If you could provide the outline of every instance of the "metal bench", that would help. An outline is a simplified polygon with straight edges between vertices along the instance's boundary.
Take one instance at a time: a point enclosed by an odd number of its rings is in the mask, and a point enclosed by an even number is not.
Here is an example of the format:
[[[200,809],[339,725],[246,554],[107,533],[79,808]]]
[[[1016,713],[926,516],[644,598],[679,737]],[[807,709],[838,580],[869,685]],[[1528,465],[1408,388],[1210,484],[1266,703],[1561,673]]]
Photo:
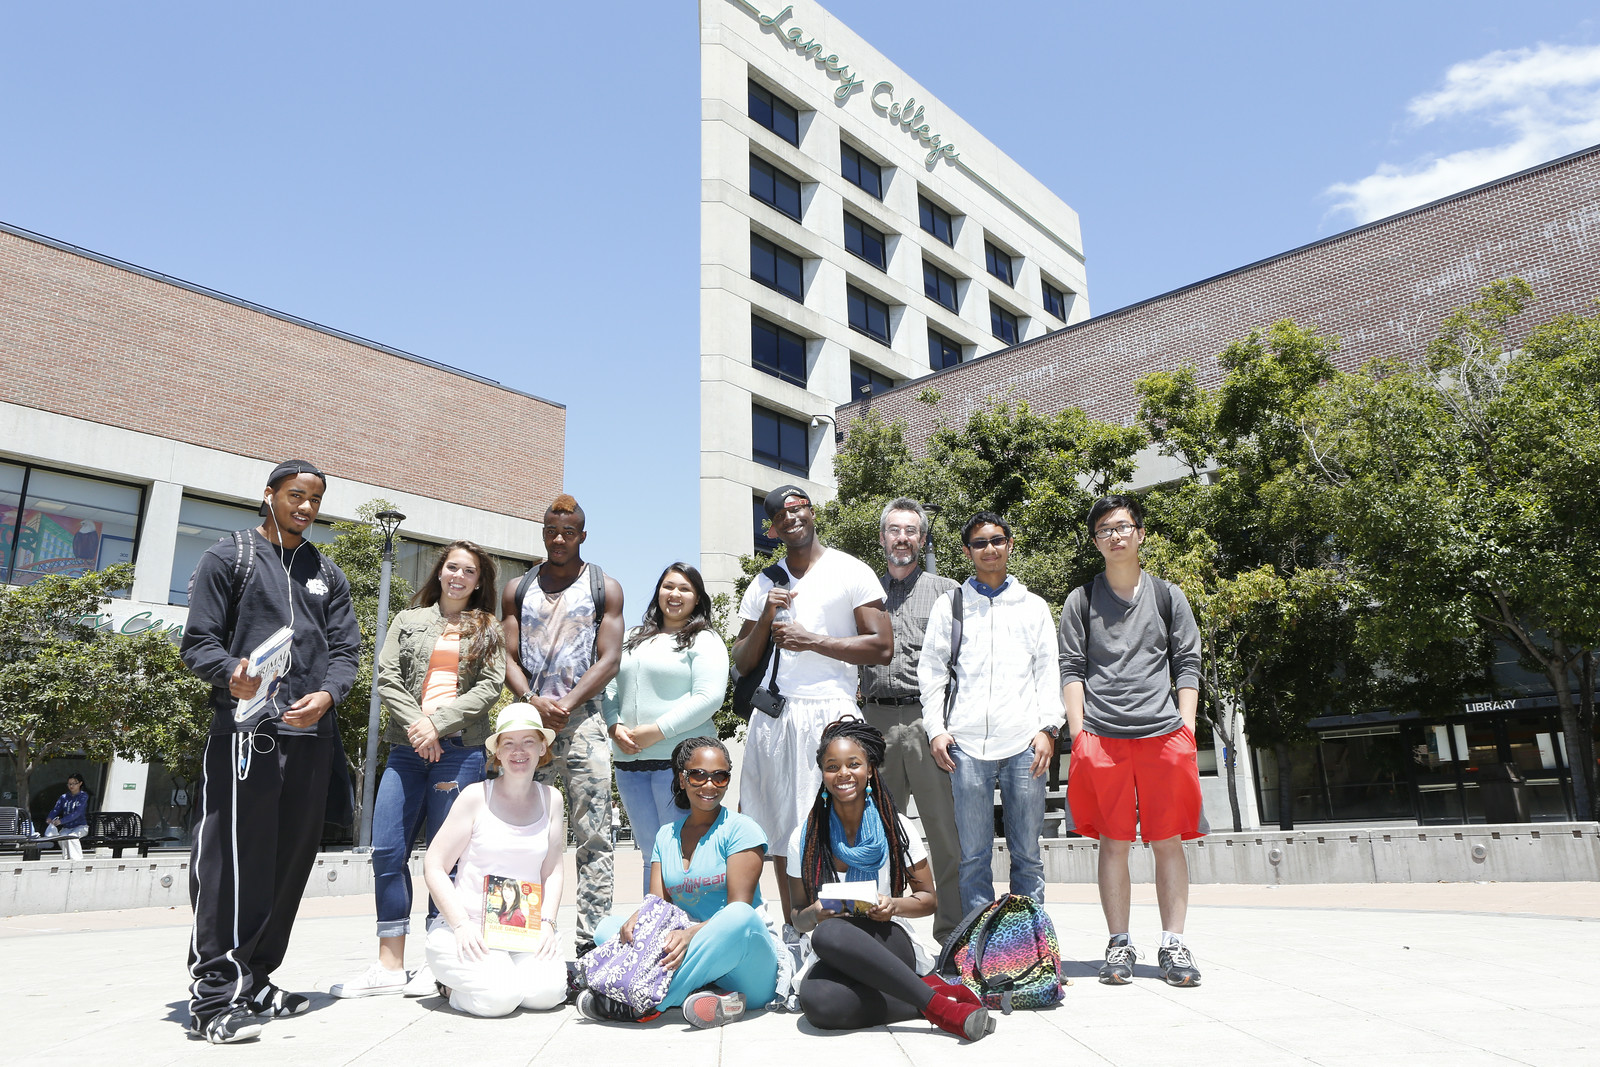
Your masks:
[[[28,832],[32,827],[31,817],[24,809],[3,806],[0,810],[0,852],[21,852],[23,859],[27,861],[39,860],[44,849],[61,850],[60,839],[46,838]]]
[[[146,857],[153,842],[143,836],[141,815],[131,812],[102,812],[94,812],[89,816],[88,833],[82,840],[85,851],[103,847],[111,848],[114,858],[121,858],[124,848],[136,848],[140,857]]]

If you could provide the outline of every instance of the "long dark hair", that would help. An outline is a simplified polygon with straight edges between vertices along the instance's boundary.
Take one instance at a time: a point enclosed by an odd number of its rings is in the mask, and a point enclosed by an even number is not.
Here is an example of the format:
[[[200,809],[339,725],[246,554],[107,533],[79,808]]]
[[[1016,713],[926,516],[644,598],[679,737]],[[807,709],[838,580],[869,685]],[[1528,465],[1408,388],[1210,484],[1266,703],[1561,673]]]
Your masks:
[[[727,763],[731,775],[732,769],[731,756],[721,740],[707,735],[685,739],[676,746],[671,757],[673,775],[672,782],[673,801],[678,808],[686,810],[690,808],[688,796],[681,783],[681,776],[695,752],[703,748],[711,748],[720,752]]]
[[[474,557],[479,570],[478,585],[470,595],[461,620],[461,658],[464,665],[482,662],[504,641],[496,612],[497,567],[493,557],[479,545],[467,540],[456,540],[443,547],[435,559],[429,576],[411,599],[411,607],[428,607],[437,605],[442,596],[441,570],[452,552],[458,549],[465,550]]]
[[[658,577],[651,599],[644,612],[642,624],[629,633],[623,647],[623,651],[632,651],[651,638],[663,632],[664,618],[658,601],[661,585],[669,574],[676,572],[689,582],[695,594],[696,602],[686,623],[676,634],[676,651],[686,651],[693,643],[697,634],[711,627],[710,600],[699,569],[680,561],[669,564]]]
[[[909,879],[909,846],[902,833],[897,806],[881,779],[879,771],[886,753],[886,743],[882,733],[861,719],[848,718],[834,721],[824,729],[816,756],[817,766],[822,767],[827,750],[835,740],[846,739],[858,745],[866,754],[870,769],[869,783],[873,796],[867,801],[875,807],[883,824],[889,856],[891,895],[897,897],[903,894]],[[834,852],[832,848],[829,808],[825,786],[815,799],[806,823],[802,861],[802,880],[811,899],[816,899],[820,885],[837,880]]]

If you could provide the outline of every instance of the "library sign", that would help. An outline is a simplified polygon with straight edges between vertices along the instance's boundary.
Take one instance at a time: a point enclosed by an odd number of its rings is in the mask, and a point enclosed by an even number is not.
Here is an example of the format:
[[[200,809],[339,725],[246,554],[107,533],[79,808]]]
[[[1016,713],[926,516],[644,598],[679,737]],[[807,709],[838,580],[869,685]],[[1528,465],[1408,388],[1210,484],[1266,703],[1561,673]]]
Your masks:
[[[836,54],[824,54],[825,46],[799,26],[785,26],[793,14],[793,5],[788,5],[774,15],[763,14],[750,0],[736,0],[754,16],[763,28],[776,36],[800,58],[812,60],[819,67],[840,81],[833,94],[836,100],[844,102],[857,90],[865,88],[862,76]],[[898,101],[891,81],[879,81],[873,87],[867,99],[874,110],[918,140],[929,150],[923,162],[930,168],[941,158],[954,162],[960,158],[955,143],[945,141],[942,134],[934,132],[929,123],[924,122],[925,108],[916,104],[914,96]]]

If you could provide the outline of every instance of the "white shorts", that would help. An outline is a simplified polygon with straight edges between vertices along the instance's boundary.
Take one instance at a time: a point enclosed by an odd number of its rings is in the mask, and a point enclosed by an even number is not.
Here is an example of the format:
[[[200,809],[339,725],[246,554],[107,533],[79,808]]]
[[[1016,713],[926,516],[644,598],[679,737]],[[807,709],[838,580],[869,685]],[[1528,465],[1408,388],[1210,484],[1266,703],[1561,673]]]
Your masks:
[[[821,788],[821,772],[816,759],[822,731],[830,723],[843,717],[861,717],[859,708],[851,697],[826,697],[822,698],[789,698],[782,714],[776,719],[757,710],[752,714],[746,740],[743,766],[740,770],[740,811],[755,820],[767,836],[769,856],[787,856],[791,838],[805,823]]]

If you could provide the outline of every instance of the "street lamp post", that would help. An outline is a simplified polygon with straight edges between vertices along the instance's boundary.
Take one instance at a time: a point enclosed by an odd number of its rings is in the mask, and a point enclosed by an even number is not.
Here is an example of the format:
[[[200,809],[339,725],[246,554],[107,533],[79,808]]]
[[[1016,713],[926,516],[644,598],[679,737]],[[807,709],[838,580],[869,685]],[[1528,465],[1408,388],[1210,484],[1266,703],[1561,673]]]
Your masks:
[[[925,571],[931,575],[938,575],[937,559],[935,552],[932,528],[934,520],[941,509],[939,504],[924,503],[924,510],[928,516],[928,528],[926,532],[925,561]]]
[[[377,754],[379,739],[380,705],[376,662],[385,642],[389,613],[388,609],[395,533],[407,516],[392,510],[377,512],[375,518],[384,536],[370,697],[367,745],[363,770],[361,818],[358,848],[370,851],[372,842],[373,808],[375,803]]]

